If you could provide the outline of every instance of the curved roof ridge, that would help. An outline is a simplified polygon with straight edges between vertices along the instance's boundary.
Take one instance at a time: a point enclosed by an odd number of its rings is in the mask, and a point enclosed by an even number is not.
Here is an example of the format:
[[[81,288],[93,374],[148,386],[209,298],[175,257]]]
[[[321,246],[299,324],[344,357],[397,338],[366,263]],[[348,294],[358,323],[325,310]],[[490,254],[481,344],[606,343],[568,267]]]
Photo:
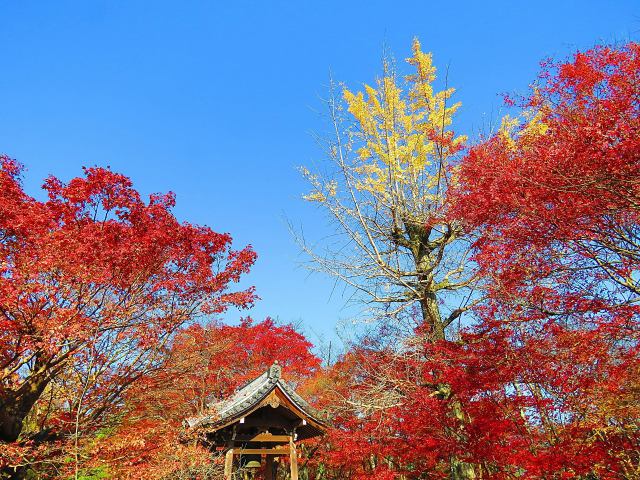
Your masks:
[[[276,361],[262,374],[244,386],[235,391],[229,398],[221,401],[208,403],[207,408],[213,410],[212,414],[189,418],[185,420],[186,425],[191,428],[206,424],[226,424],[254,408],[272,392],[277,386],[287,396],[296,407],[319,423],[324,423],[319,412],[298,394],[292,386],[281,377],[282,368]]]

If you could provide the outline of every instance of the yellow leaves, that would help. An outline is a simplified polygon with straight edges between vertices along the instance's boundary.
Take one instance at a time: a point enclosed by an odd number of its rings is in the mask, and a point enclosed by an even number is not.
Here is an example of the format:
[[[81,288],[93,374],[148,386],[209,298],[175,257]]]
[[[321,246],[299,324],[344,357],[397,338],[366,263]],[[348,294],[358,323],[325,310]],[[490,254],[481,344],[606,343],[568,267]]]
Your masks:
[[[429,112],[429,123],[442,130],[452,124],[453,116],[460,107],[462,102],[458,102],[452,105],[447,106],[449,100],[455,91],[454,87],[446,89],[446,90],[439,92],[432,97],[428,108]]]
[[[520,120],[516,117],[512,117],[509,115],[505,115],[501,121],[501,125],[499,131],[504,134],[511,135],[514,131],[520,124]]]
[[[433,88],[431,84],[436,80],[436,69],[433,65],[431,53],[426,53],[422,52],[419,40],[416,37],[413,41],[412,48],[413,55],[405,61],[415,67],[416,71],[414,75],[407,76],[407,81],[414,86],[409,94],[412,101],[416,102],[416,106],[420,108],[424,108],[423,100],[433,98]]]
[[[466,143],[468,139],[467,135],[461,135],[456,137],[455,137],[452,142],[452,146],[455,148],[461,147]]]
[[[544,122],[545,114],[544,108],[525,110],[520,117],[513,117],[506,115],[502,118],[500,127],[498,133],[503,139],[511,150],[516,150],[516,142],[520,141],[529,142],[537,137],[545,134],[548,130],[548,125]]]
[[[501,125],[498,131],[498,133],[504,140],[508,146],[509,149],[514,150],[515,146],[514,134],[516,130],[520,123],[518,117],[514,118],[506,114],[501,121]]]
[[[337,194],[337,190],[338,186],[336,181],[332,180],[333,181],[328,182],[325,186],[327,193],[328,196],[334,196]]]
[[[328,198],[321,192],[318,191],[303,195],[303,199],[307,201],[313,202],[317,202],[321,203],[325,202]]]
[[[355,185],[356,190],[365,191],[376,194],[377,193],[384,194],[387,182],[385,178],[385,172],[374,163],[370,163],[359,166],[354,169],[357,174],[359,174],[359,178]]]
[[[358,149],[358,155],[361,160],[366,160],[370,158],[371,158],[372,154],[370,149],[366,147],[361,147],[363,148]]]
[[[338,168],[342,191],[338,192],[338,186],[303,169],[302,173],[312,186],[311,191],[303,197],[307,200],[333,206],[341,204],[340,193],[362,194],[373,208],[389,208],[404,215],[420,215],[443,204],[444,191],[450,171],[447,164],[455,154],[461,150],[466,140],[466,136],[456,136],[451,129],[453,118],[461,104],[451,100],[456,90],[450,87],[435,89],[436,71],[431,54],[423,52],[418,40],[413,41],[411,57],[406,60],[413,70],[412,74],[404,77],[396,76],[392,61],[384,61],[382,77],[370,84],[364,84],[360,90],[343,89],[344,111],[349,112],[345,121],[341,118],[335,123],[337,140],[330,148],[328,154]]]
[[[365,90],[367,94],[368,98],[368,103],[372,106],[378,109],[380,108],[380,103],[377,97],[378,93],[374,88],[370,86],[365,84]]]
[[[524,112],[524,116],[528,121],[523,131],[523,135],[535,136],[544,135],[548,130],[548,125],[543,121],[545,114],[544,110],[540,109],[535,111],[528,111]]]
[[[343,95],[349,113],[353,116],[357,130],[352,135],[356,155],[356,172],[360,177],[356,185],[357,189],[379,195],[392,189],[411,187],[419,181],[423,186],[433,184],[428,179],[420,178],[426,175],[439,175],[441,172],[429,172],[428,168],[435,163],[436,158],[441,162],[446,162],[452,150],[457,149],[464,143],[466,137],[454,137],[448,130],[461,103],[450,104],[450,99],[455,90],[450,88],[435,92],[433,84],[437,77],[431,54],[422,52],[419,41],[415,39],[412,46],[413,54],[407,61],[415,70],[415,74],[405,77],[408,91],[403,90],[389,64],[385,63],[384,76],[376,82],[375,86],[364,85],[364,90],[356,93],[344,88]]]
[[[338,185],[335,180],[323,181],[318,175],[312,174],[306,167],[300,167],[299,171],[309,182],[312,186],[312,190],[309,194],[303,195],[303,199],[312,202],[326,203],[331,197],[337,196]]]
[[[348,111],[354,116],[357,121],[361,123],[365,123],[367,119],[367,111],[369,102],[365,101],[363,93],[359,92],[355,96],[351,91],[345,90],[343,94],[345,100],[348,106]]]

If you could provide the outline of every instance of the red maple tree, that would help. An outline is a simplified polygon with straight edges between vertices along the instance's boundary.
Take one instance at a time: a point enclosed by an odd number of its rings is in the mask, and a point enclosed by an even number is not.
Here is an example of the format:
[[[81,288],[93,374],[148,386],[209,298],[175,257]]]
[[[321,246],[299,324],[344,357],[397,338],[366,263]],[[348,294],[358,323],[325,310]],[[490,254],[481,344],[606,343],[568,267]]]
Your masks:
[[[622,479],[637,478],[640,470],[639,392],[640,242],[640,45],[633,43],[618,47],[599,47],[577,54],[570,62],[546,63],[530,97],[508,101],[523,110],[520,127],[508,120],[504,129],[473,147],[456,168],[456,186],[451,195],[450,214],[475,232],[474,259],[486,281],[482,302],[476,310],[477,320],[453,340],[429,343],[419,333],[391,349],[384,340],[366,343],[351,351],[325,376],[326,401],[334,411],[335,426],[318,450],[322,455],[317,466],[328,478],[379,479],[458,478],[454,466],[458,461],[472,467],[476,478],[549,478]]]
[[[137,383],[128,393],[120,422],[116,429],[97,443],[92,454],[94,466],[107,465],[109,473],[118,478],[139,478],[139,472],[144,470],[146,478],[183,478],[179,475],[200,475],[200,478],[219,478],[210,473],[212,456],[203,446],[181,436],[186,433],[183,424],[186,418],[211,412],[210,404],[228,397],[234,390],[263,373],[277,360],[282,366],[288,381],[298,383],[318,372],[320,361],[311,351],[312,344],[291,325],[279,325],[269,318],[257,324],[248,317],[235,326],[212,323],[205,326],[193,325],[178,334],[164,360],[162,367]]]
[[[471,227],[480,229],[475,258],[489,281],[489,297],[482,311],[487,331],[499,330],[513,345],[510,349],[518,354],[510,363],[512,392],[520,389],[515,399],[532,403],[520,408],[529,425],[523,440],[529,443],[516,461],[532,479],[553,473],[565,476],[594,475],[598,478],[637,478],[639,465],[638,402],[633,400],[639,384],[638,333],[640,309],[640,102],[640,45],[633,42],[616,47],[600,47],[577,53],[570,62],[546,62],[530,96],[508,102],[523,109],[521,125],[500,132],[472,148],[460,166],[456,211]]]
[[[255,254],[250,247],[233,251],[230,235],[217,233],[209,228],[179,222],[171,212],[174,202],[173,194],[153,195],[145,202],[127,177],[103,168],[86,168],[83,176],[65,183],[50,176],[43,185],[48,197],[42,202],[24,192],[20,178],[22,167],[4,155],[0,160],[0,442],[40,443],[44,440],[56,440],[71,433],[77,437],[80,429],[97,427],[106,414],[119,407],[123,392],[134,382],[158,364],[160,354],[178,328],[201,314],[217,314],[231,306],[249,307],[254,299],[253,289],[234,292],[228,290],[254,262]]]

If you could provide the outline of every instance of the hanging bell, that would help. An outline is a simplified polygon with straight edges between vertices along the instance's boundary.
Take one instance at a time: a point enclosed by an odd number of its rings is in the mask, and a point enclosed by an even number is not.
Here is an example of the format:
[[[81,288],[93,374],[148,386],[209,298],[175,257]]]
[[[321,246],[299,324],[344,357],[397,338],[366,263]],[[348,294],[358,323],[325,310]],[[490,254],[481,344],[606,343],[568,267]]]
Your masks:
[[[255,460],[251,460],[245,464],[244,469],[248,472],[250,476],[249,478],[254,479],[257,472],[260,470],[261,466],[261,462]]]

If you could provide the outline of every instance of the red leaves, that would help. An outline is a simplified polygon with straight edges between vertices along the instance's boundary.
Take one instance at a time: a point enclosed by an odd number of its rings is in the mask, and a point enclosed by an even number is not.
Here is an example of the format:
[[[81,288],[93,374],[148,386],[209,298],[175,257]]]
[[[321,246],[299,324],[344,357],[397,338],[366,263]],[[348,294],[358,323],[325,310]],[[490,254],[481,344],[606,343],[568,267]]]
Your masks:
[[[222,312],[232,306],[243,308],[252,305],[254,290],[228,291],[254,263],[255,255],[250,246],[238,251],[232,249],[230,235],[217,233],[207,227],[178,222],[171,212],[175,200],[172,194],[152,196],[148,202],[143,201],[127,177],[102,168],[86,168],[83,176],[64,183],[52,176],[43,184],[48,193],[48,201],[36,201],[23,191],[20,182],[21,167],[14,161],[2,156],[0,163],[0,440],[11,442],[18,438],[64,436],[77,429],[84,433],[99,428],[104,417],[118,407],[123,392],[147,372],[156,368],[159,356],[176,330],[203,313]],[[27,416],[34,417],[28,428],[24,427]]]
[[[542,77],[544,82],[523,104],[534,109],[527,116],[543,127],[532,133],[529,124],[523,124],[511,139],[500,133],[473,147],[460,166],[460,182],[455,209],[473,228],[480,228],[476,259],[486,273],[492,277],[494,297],[526,298],[528,304],[549,313],[571,312],[598,324],[615,321],[629,315],[628,294],[638,295],[637,275],[640,259],[637,241],[640,216],[640,191],[637,173],[640,169],[640,106],[637,101],[640,82],[640,46],[631,43],[619,48],[600,47],[576,55],[573,61],[555,66],[548,64]]]
[[[629,478],[640,466],[638,426],[640,274],[640,45],[632,43],[621,47],[597,47],[561,64],[545,63],[537,86],[526,99],[507,101],[525,108],[522,126],[496,134],[470,149],[460,164],[448,212],[476,233],[475,259],[486,279],[474,322],[452,340],[432,343],[421,330],[392,349],[386,339],[353,347],[332,368],[322,372],[309,342],[292,327],[245,319],[237,327],[213,324],[180,328],[199,313],[221,313],[230,306],[248,307],[254,299],[254,290],[229,291],[256,259],[252,249],[231,250],[231,236],[177,221],[172,215],[173,195],[154,195],[145,203],[125,176],[94,167],[66,184],[52,177],[44,183],[50,199],[42,203],[24,194],[19,179],[21,165],[5,157],[0,158],[0,362],[0,438],[14,440],[21,433],[25,410],[33,417],[29,424],[64,435],[77,426],[85,433],[100,428],[102,419],[117,403],[120,427],[97,442],[95,461],[106,461],[117,475],[134,477],[141,466],[153,474],[169,476],[188,460],[206,463],[205,451],[181,446],[176,437],[183,418],[206,410],[209,400],[223,397],[279,359],[290,379],[300,382],[316,374],[305,386],[319,406],[333,411],[333,427],[325,437],[301,449],[316,454],[306,466],[323,470],[323,478],[350,479],[450,478],[451,470],[470,466],[482,479]],[[17,463],[40,452],[29,442],[6,449]],[[50,398],[44,409],[32,408],[45,388]],[[436,142],[454,149],[453,136],[439,136]]]
[[[637,445],[637,434],[612,426],[611,422],[628,423],[639,413],[638,406],[627,403],[631,384],[637,384],[638,360],[636,355],[606,336],[551,323],[539,330],[529,330],[525,325],[503,325],[463,335],[459,342],[425,343],[405,352],[357,351],[347,355],[331,374],[333,382],[327,389],[335,413],[334,423],[322,451],[321,462],[333,472],[336,478],[378,478],[389,470],[397,475],[414,476],[427,471],[434,478],[448,478],[450,458],[474,464],[476,471],[495,479],[522,478],[540,479],[552,474],[567,477],[617,471],[630,459],[624,456],[630,445]],[[352,409],[339,410],[345,399]]]
[[[476,308],[477,320],[455,341],[422,344],[414,339],[394,350],[365,345],[347,354],[330,375],[333,394],[323,401],[337,409],[336,427],[330,434],[323,459],[334,469],[335,478],[378,478],[389,470],[410,479],[426,473],[431,478],[449,478],[452,459],[469,463],[482,478],[624,478],[639,467],[637,419],[640,415],[637,398],[639,378],[640,254],[640,45],[632,43],[616,48],[600,47],[576,55],[572,61],[561,64],[546,63],[539,84],[527,99],[512,102],[525,108],[524,123],[510,134],[501,132],[471,148],[459,165],[456,190],[452,191],[450,213],[476,232],[475,259],[485,277],[484,301]]]
[[[99,443],[95,457],[109,464],[112,471],[118,472],[119,478],[135,478],[140,469],[144,467],[150,478],[166,478],[172,474],[172,470],[186,467],[169,460],[175,457],[183,459],[185,452],[179,438],[185,418],[206,412],[208,403],[228,396],[238,387],[262,374],[276,360],[282,365],[287,380],[298,382],[316,372],[319,367],[319,359],[311,353],[311,343],[290,325],[278,325],[270,319],[255,324],[251,319],[244,319],[237,327],[214,323],[206,326],[196,324],[179,332],[160,369],[141,379],[126,395],[126,413],[117,432]],[[189,451],[193,459],[199,459],[204,465],[211,459],[204,449],[193,448]]]
[[[600,48],[577,54],[573,62],[562,64],[549,72],[550,77],[542,87],[534,91],[525,104],[536,105],[534,111],[540,115],[538,121],[546,126],[545,134],[527,134],[527,124],[521,125],[513,147],[499,134],[472,149],[461,165],[461,187],[458,205],[464,217],[474,224],[493,225],[513,235],[526,235],[526,240],[549,239],[549,235],[573,237],[579,228],[587,231],[604,220],[603,216],[621,214],[640,191],[635,180],[638,167],[639,106],[637,102],[640,55],[638,45],[632,43],[620,49]]]
[[[507,462],[522,466],[528,478],[538,478],[555,471],[565,479],[590,473],[609,478],[607,472],[621,472],[624,465],[638,465],[638,459],[619,440],[626,437],[634,445],[639,439],[624,426],[639,412],[620,398],[627,398],[629,385],[638,382],[637,330],[639,317],[638,298],[640,194],[638,175],[640,164],[640,106],[637,101],[640,90],[640,46],[632,43],[618,48],[599,47],[576,55],[571,63],[545,66],[542,85],[522,105],[531,108],[545,128],[532,135],[524,124],[511,140],[500,133],[471,149],[460,166],[460,188],[455,209],[479,234],[475,258],[491,281],[487,303],[481,313],[493,330],[511,332],[510,350],[519,354],[509,359],[509,370],[500,380],[522,392],[515,396],[505,395],[499,403],[504,409],[512,402],[525,412],[524,439],[529,446]],[[621,370],[635,373],[621,376]]]

